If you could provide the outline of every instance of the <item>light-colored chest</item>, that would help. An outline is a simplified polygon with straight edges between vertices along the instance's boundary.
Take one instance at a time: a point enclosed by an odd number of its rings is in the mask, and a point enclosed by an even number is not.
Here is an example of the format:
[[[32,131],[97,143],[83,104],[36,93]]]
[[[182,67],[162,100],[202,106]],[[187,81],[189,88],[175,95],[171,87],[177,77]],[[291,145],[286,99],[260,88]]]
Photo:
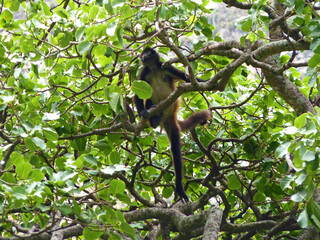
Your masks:
[[[172,79],[171,78],[165,71],[157,71],[157,73],[151,73],[147,79],[153,90],[153,93],[151,99],[154,104],[156,104],[162,101],[168,97],[175,89],[175,86]]]

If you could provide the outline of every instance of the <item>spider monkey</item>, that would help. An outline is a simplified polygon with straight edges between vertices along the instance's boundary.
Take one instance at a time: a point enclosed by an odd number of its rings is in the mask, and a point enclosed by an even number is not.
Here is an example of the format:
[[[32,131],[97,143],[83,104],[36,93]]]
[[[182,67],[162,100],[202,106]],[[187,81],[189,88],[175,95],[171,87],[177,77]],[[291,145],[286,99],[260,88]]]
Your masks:
[[[134,97],[135,102],[139,116],[148,119],[148,109],[149,109],[158,104],[165,99],[176,89],[175,80],[183,80],[187,82],[191,81],[185,73],[171,66],[164,66],[160,59],[159,54],[151,48],[147,47],[141,54],[141,60],[143,64],[143,68],[138,79],[145,81],[150,84],[153,90],[152,97],[146,100],[145,102],[136,95]],[[164,110],[156,115],[150,117],[149,120],[150,125],[154,128],[160,126],[165,129],[166,132],[171,143],[171,150],[175,169],[176,181],[175,179],[176,192],[182,200],[188,202],[189,200],[184,190],[182,182],[183,176],[183,164],[181,154],[181,148],[180,131],[194,128],[198,124],[204,125],[211,117],[211,113],[208,109],[194,114],[184,121],[179,121],[177,118],[177,114],[179,107],[179,98],[176,101]],[[196,78],[198,82],[205,82],[202,79]]]

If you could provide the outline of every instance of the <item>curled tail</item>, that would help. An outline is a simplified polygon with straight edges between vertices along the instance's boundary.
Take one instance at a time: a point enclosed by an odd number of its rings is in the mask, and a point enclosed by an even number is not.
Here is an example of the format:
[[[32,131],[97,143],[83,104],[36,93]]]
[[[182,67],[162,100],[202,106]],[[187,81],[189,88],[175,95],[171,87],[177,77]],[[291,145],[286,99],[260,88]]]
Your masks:
[[[191,129],[197,126],[198,124],[203,125],[207,123],[207,121],[211,119],[212,118],[212,114],[210,110],[204,110],[193,114],[187,118],[188,119],[182,121],[178,121],[181,131],[183,131]]]

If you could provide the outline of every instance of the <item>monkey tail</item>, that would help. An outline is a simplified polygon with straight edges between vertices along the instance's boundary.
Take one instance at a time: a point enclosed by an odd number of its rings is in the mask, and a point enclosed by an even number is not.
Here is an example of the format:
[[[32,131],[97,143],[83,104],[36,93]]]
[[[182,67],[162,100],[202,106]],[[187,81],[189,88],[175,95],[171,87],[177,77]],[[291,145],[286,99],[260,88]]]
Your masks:
[[[171,149],[173,160],[175,171],[175,180],[176,192],[183,202],[184,201],[188,203],[189,199],[185,192],[183,185],[183,163],[181,155],[181,146],[180,133],[180,129],[176,119],[176,115],[172,115],[172,117],[168,119],[168,120],[164,122],[164,126],[169,138],[169,139],[171,143]]]
[[[196,127],[198,124],[203,125],[207,123],[207,121],[211,119],[212,118],[212,114],[210,110],[204,110],[193,114],[187,118],[188,119],[182,121],[178,121],[181,131],[185,131]]]

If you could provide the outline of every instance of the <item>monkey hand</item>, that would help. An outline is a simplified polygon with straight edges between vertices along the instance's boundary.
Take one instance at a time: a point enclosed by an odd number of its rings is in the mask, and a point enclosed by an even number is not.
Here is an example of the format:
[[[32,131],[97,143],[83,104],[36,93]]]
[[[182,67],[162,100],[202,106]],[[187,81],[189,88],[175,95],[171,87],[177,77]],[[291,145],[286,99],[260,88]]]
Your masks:
[[[140,112],[140,116],[141,116],[146,119],[148,119],[149,113],[147,110],[143,110]]]

